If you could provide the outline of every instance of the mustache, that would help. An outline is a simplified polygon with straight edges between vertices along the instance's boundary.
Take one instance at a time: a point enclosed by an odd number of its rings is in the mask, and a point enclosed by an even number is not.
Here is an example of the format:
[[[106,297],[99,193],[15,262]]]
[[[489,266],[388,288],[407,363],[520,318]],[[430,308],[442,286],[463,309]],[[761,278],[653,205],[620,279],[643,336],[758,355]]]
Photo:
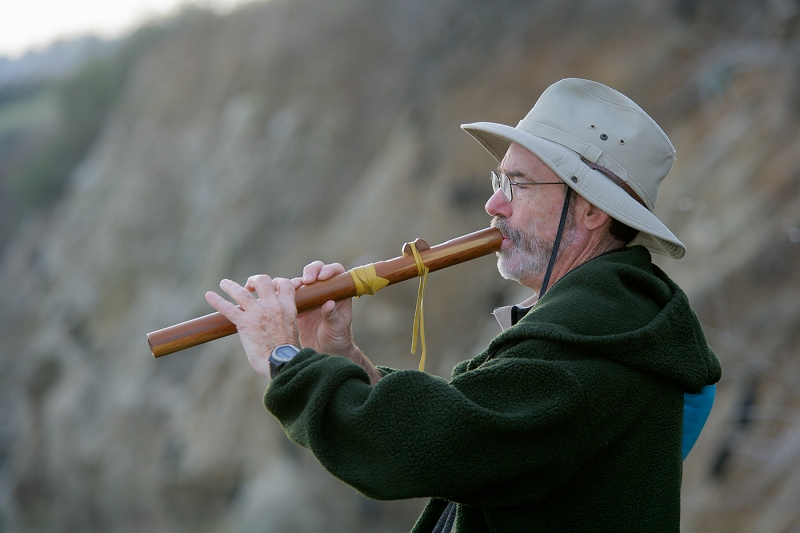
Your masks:
[[[513,227],[507,219],[503,217],[494,217],[491,222],[490,226],[497,229],[507,238],[515,244],[520,244],[525,242],[523,234],[519,229]]]

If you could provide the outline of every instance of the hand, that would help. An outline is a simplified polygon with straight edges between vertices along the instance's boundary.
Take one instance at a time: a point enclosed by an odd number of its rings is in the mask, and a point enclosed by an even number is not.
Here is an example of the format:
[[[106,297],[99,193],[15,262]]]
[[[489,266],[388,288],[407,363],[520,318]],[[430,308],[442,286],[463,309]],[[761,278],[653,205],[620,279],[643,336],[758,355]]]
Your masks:
[[[307,311],[298,316],[299,335],[302,346],[312,348],[319,352],[335,355],[350,356],[356,348],[353,342],[352,333],[352,299],[346,299],[338,302],[328,301],[318,309]],[[327,265],[320,261],[316,261],[303,268],[303,278],[292,278],[295,288],[312,283],[329,279],[346,271],[342,265],[337,263]]]
[[[269,356],[274,348],[283,344],[299,345],[297,317],[294,292],[295,286],[291,280],[280,278],[273,279],[265,275],[258,275],[249,278],[245,287],[226,279],[220,282],[221,289],[229,295],[239,304],[240,309],[211,290],[205,294],[207,302],[236,326],[243,346],[251,365],[257,373],[269,377]]]

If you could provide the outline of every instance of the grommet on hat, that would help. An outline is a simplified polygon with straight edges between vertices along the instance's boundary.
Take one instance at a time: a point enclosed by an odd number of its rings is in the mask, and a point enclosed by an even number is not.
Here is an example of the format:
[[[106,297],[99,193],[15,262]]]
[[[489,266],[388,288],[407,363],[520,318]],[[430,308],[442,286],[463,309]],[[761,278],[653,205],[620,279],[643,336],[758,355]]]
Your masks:
[[[546,89],[529,113],[514,127],[485,121],[460,126],[478,141],[499,163],[512,142],[520,144],[539,158],[578,194],[613,218],[639,231],[632,244],[642,244],[653,252],[678,259],[684,256],[686,248],[653,213],[661,182],[670,170],[675,158],[675,149],[666,134],[651,117],[630,99],[617,91],[597,82],[574,78],[558,81]],[[620,141],[607,143],[610,136]],[[598,137],[598,125],[603,133]],[[633,197],[626,189],[634,191]]]

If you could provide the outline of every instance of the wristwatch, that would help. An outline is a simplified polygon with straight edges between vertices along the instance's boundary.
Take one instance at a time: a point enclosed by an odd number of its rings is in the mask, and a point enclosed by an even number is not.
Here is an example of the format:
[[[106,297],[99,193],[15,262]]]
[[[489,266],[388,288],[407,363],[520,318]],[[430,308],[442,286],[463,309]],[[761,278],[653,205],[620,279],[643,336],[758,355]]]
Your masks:
[[[273,349],[269,358],[270,374],[271,378],[275,376],[283,365],[291,360],[300,350],[300,349],[293,345],[289,344],[283,344],[285,345],[280,345]]]

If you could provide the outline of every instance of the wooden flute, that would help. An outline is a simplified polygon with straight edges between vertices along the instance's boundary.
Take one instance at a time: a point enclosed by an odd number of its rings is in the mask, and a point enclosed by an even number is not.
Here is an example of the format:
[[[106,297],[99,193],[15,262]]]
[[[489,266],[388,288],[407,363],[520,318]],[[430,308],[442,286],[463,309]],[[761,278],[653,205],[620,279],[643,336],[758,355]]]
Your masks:
[[[146,334],[153,357],[159,357],[236,333],[236,326],[218,313],[214,313]],[[502,234],[496,228],[487,228],[448,241],[432,247],[418,238],[414,242],[424,265],[431,271],[439,270],[499,251],[503,240]],[[298,313],[319,307],[329,300],[337,301],[356,296],[356,285],[349,270],[332,278],[299,287],[295,294]],[[376,275],[392,284],[418,277],[417,265],[408,243],[403,248],[402,256],[373,264]]]

